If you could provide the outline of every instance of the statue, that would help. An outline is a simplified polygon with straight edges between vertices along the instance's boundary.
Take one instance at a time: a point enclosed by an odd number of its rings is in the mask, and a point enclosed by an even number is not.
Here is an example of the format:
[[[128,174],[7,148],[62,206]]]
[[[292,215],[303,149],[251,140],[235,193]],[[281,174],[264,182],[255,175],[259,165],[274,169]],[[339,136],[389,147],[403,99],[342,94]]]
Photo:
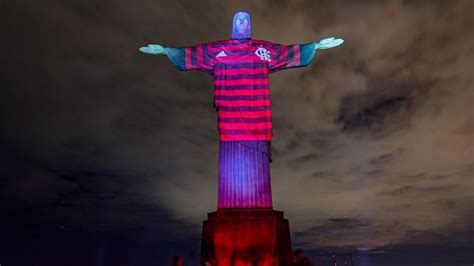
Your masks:
[[[213,103],[217,113],[219,138],[218,209],[261,208],[272,208],[270,173],[272,129],[270,92],[269,85],[269,74],[285,69],[303,67],[311,63],[318,49],[327,49],[343,44],[343,39],[325,38],[318,42],[299,44],[283,45],[261,40],[255,40],[251,38],[251,22],[250,15],[245,12],[239,12],[234,15],[231,39],[200,44],[190,47],[174,48],[153,44],[140,48],[140,52],[156,55],[166,55],[176,69],[183,71],[199,70],[214,76],[214,98]]]

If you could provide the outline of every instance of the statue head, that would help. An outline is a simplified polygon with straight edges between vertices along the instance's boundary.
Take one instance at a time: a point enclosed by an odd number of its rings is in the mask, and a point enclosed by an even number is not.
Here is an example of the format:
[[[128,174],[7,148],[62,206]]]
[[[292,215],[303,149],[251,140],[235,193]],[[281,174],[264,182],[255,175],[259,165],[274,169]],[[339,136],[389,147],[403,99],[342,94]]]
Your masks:
[[[251,38],[251,24],[250,15],[246,12],[237,12],[234,16],[233,20],[232,39],[240,39]]]

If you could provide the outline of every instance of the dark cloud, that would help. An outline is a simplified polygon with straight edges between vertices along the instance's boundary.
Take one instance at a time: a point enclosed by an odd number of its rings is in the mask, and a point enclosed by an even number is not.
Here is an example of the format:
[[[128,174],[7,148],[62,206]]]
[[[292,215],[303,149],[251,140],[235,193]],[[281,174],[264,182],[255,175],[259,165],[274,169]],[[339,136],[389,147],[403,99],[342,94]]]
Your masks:
[[[386,128],[391,126],[383,125],[384,124],[390,124],[390,118],[402,109],[409,107],[409,100],[405,97],[398,96],[396,97],[378,99],[368,106],[353,98],[345,99],[342,101],[340,114],[336,121],[341,124],[344,130],[354,130],[360,128],[368,129],[372,130],[378,127]]]

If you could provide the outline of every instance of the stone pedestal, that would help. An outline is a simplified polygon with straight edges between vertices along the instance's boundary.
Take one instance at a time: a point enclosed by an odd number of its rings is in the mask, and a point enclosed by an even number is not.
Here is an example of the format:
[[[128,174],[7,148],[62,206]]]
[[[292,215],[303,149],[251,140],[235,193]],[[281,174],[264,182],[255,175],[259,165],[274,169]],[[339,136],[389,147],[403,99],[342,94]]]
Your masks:
[[[214,212],[208,214],[208,219],[203,222],[203,227],[201,249],[201,261],[204,262],[208,261],[214,266],[290,266],[292,262],[292,253],[288,220],[284,218],[283,212],[267,209],[220,209]]]

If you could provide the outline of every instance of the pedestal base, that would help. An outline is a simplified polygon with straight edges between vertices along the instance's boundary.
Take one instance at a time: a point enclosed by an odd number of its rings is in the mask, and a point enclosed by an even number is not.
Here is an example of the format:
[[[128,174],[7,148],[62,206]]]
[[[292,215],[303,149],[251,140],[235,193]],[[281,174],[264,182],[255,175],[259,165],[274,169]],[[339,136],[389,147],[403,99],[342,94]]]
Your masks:
[[[201,249],[201,262],[208,262],[212,265],[223,266],[290,266],[292,263],[292,253],[288,220],[283,218],[283,212],[267,209],[222,209],[208,214],[208,219],[203,222],[203,229]]]

